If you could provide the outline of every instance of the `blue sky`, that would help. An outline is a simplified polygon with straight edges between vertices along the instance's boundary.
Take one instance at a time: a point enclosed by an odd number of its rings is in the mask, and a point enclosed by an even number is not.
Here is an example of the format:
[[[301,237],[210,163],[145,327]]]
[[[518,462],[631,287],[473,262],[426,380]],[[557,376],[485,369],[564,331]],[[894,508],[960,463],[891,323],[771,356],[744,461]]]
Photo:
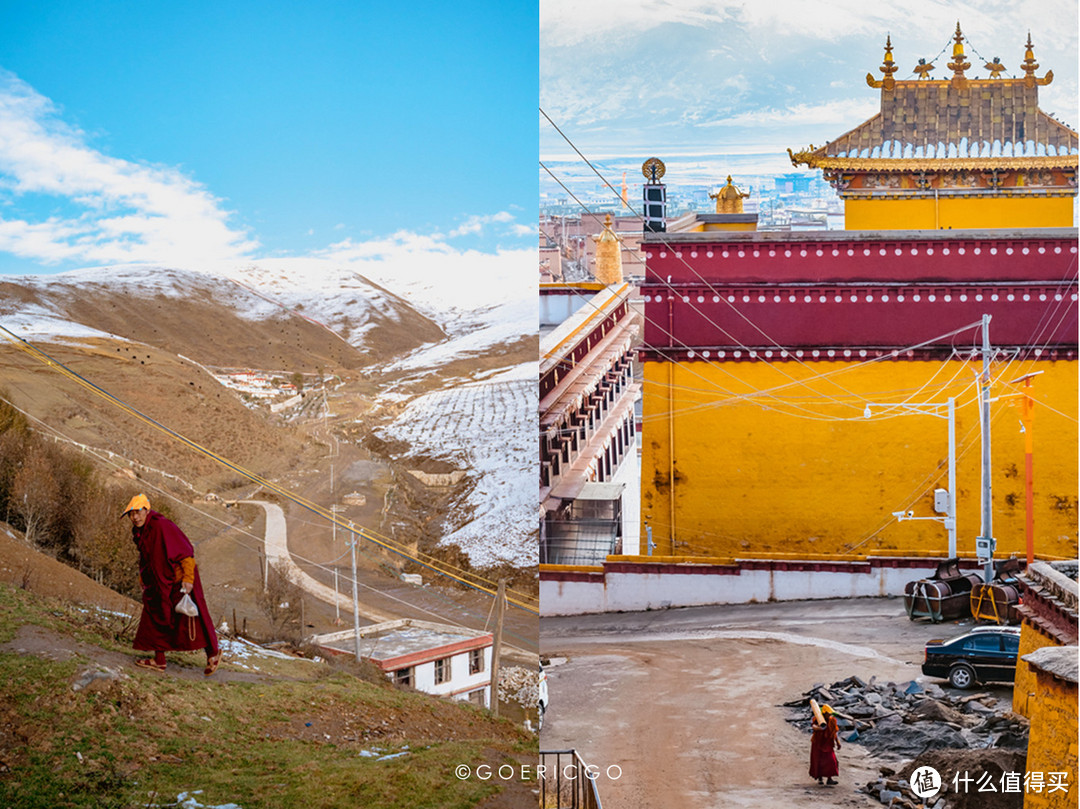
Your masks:
[[[83,2],[31,3],[0,1],[0,273],[34,273],[133,261],[187,262],[311,256],[326,257],[402,249],[495,253],[535,248],[537,48],[538,12],[534,5],[488,2],[468,4],[337,2]]]
[[[907,78],[920,57],[930,61],[948,46],[958,20],[966,37],[972,77],[986,77],[983,62],[999,56],[1009,75],[1021,75],[1025,40],[1030,30],[1041,77],[1052,69],[1054,82],[1040,89],[1040,107],[1076,129],[1077,125],[1077,0],[911,0],[902,4],[875,0],[661,0],[541,0],[541,106],[586,155],[607,165],[616,185],[627,168],[629,182],[640,182],[639,166],[653,154],[667,163],[667,183],[722,184],[726,174],[775,174],[795,171],[785,153],[840,136],[878,111],[880,92],[867,86],[866,73],[879,78],[886,36],[890,34],[900,78]],[[553,129],[541,120],[540,154],[563,177],[595,185],[595,178]],[[936,78],[948,75],[949,50],[936,63]],[[558,192],[541,171],[541,188]]]

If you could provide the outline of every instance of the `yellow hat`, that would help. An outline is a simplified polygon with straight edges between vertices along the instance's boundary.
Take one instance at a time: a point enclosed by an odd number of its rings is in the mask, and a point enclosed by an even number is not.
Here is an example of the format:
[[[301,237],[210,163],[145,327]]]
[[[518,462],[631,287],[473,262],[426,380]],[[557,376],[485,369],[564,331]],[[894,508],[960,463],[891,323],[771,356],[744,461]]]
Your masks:
[[[831,714],[835,713],[833,709],[828,705],[824,705],[820,707],[822,713],[827,713]]]
[[[122,516],[126,516],[129,512],[142,509],[150,510],[150,504],[148,498],[143,494],[138,494],[132,498],[123,512]]]

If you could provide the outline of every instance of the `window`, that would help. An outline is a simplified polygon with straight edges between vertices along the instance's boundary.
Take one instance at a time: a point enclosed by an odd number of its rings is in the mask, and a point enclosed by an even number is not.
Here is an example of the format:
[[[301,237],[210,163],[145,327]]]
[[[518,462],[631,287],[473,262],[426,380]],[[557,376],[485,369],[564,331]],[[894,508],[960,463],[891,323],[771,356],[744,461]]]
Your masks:
[[[998,652],[1001,648],[1001,641],[997,635],[977,635],[967,639],[964,643],[963,647],[964,651],[981,653],[992,652]]]
[[[405,668],[393,671],[392,673],[393,679],[396,684],[406,686],[412,686],[412,668]]]
[[[484,658],[483,649],[470,650],[469,665],[469,672],[471,675],[481,673],[484,667]]]
[[[469,702],[477,705],[481,707],[486,707],[485,693],[485,689],[479,689],[468,693],[467,697]]]
[[[434,664],[435,668],[434,682],[436,685],[444,683],[450,680],[450,658],[437,659]]]

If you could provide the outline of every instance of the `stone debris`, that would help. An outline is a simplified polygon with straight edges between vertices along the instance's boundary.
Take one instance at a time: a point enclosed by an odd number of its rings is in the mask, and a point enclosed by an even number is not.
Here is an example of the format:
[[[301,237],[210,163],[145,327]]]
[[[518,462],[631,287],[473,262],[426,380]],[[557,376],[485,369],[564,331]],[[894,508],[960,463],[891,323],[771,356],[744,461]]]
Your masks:
[[[515,701],[527,708],[536,708],[539,697],[539,676],[538,671],[516,666],[514,667],[501,667],[499,671],[498,696],[501,701]]]
[[[80,671],[73,680],[71,688],[74,692],[84,691],[91,692],[106,690],[112,683],[131,678],[118,668],[101,665],[96,665]]]
[[[828,685],[817,683],[799,699],[783,704],[794,711],[787,721],[809,734],[811,727],[810,699],[834,709],[842,740],[863,746],[872,754],[904,762],[897,769],[881,767],[882,776],[859,790],[895,809],[967,809],[966,795],[951,793],[951,787],[922,802],[910,789],[906,778],[919,765],[935,766],[946,780],[967,766],[974,773],[980,769],[1023,773],[1028,739],[1028,721],[1010,712],[1008,702],[1001,702],[988,692],[954,696],[932,683],[921,684],[914,681],[878,683],[874,677],[868,683],[855,676]],[[1009,807],[1013,804],[1004,802],[993,807]],[[1001,795],[1002,801],[1012,797]]]

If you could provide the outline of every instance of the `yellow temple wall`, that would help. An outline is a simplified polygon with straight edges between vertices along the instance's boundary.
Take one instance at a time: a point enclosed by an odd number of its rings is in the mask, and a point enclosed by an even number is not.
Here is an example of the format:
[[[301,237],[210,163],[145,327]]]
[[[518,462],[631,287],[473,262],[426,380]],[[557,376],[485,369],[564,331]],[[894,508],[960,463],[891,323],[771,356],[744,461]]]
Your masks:
[[[1029,622],[1025,621],[1022,626],[1018,654],[1018,660],[1014,682],[1014,694],[1013,711],[1029,719],[1032,717],[1032,708],[1030,695],[1035,692],[1037,679],[1036,672],[1026,663],[1020,659],[1024,656],[1046,646],[1060,646],[1061,644],[1031,626]]]
[[[1027,691],[1021,692],[1018,684],[1014,688],[1013,703],[1026,702],[1030,703],[1030,729],[1025,771],[1032,773],[1043,773],[1043,784],[1049,784],[1052,778],[1048,773],[1065,773],[1056,779],[1068,789],[1033,789],[1026,792],[1023,801],[1023,809],[1074,809],[1078,805],[1076,776],[1078,760],[1077,725],[1078,717],[1077,702],[1078,690],[1076,684],[1040,671],[1032,671],[1026,685]],[[1026,662],[1019,660],[1017,668],[1030,668]]]
[[[871,420],[861,416],[866,401],[945,402],[949,396],[957,397],[958,550],[973,551],[980,526],[980,451],[978,395],[974,385],[976,365],[961,362],[888,361],[867,365],[837,362],[791,363],[645,363],[641,519],[652,528],[657,554],[725,557],[767,552],[834,554],[905,550],[946,554],[948,533],[937,521],[896,521],[891,512],[911,509],[918,516],[933,516],[933,488],[947,488],[947,421],[928,415],[885,417],[878,406]],[[1035,369],[1044,371],[1034,385],[1035,553],[1074,558],[1077,551],[1077,362],[1045,361],[1002,370],[1008,380]],[[1018,398],[1000,398],[992,408],[993,531],[998,540],[997,556],[1025,553],[1024,435],[1020,432]],[[992,390],[996,397],[1011,393],[999,385]],[[829,380],[809,379],[827,372]]]
[[[756,222],[732,223],[705,223],[698,229],[698,232],[715,231],[757,231],[757,222]]]
[[[975,229],[1000,228],[1073,227],[1073,196],[1037,197],[1011,197],[1007,196],[965,197],[943,196],[939,198],[885,199],[845,199],[845,230]]]

